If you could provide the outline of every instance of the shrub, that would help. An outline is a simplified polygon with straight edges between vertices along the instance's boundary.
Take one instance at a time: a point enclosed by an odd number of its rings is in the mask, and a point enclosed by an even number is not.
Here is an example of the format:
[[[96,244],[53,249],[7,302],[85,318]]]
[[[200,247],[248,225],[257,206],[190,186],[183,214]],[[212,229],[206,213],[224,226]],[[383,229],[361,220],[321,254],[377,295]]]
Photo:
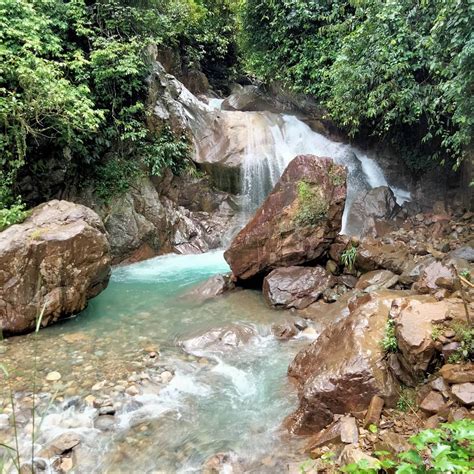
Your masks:
[[[357,249],[355,246],[351,245],[352,246],[348,248],[343,251],[341,255],[341,263],[351,272],[354,268],[355,263],[357,255]]]
[[[311,226],[315,225],[327,216],[328,209],[329,205],[325,199],[321,190],[317,185],[311,184],[304,181],[299,181],[297,184],[298,206],[295,218],[295,223],[300,226]]]
[[[472,472],[472,460],[474,456],[474,420],[466,419],[445,424],[437,429],[426,429],[409,439],[414,448],[399,454],[394,458],[389,452],[374,453],[381,458],[376,460],[373,466],[369,466],[366,460],[343,467],[342,472],[361,474],[376,474],[380,472],[394,472],[398,474],[443,473],[452,473],[467,474]]]

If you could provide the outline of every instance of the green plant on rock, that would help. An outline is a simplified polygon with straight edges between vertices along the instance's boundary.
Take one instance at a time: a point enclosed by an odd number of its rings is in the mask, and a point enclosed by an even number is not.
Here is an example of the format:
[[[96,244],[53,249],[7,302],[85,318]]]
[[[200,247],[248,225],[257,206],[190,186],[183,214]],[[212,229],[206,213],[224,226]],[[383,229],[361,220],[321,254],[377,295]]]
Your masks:
[[[458,322],[451,324],[451,326],[455,333],[455,339],[461,344],[457,351],[448,358],[448,362],[455,363],[472,359],[474,356],[474,328],[465,323]]]
[[[399,394],[399,398],[396,405],[397,409],[402,412],[415,411],[416,405],[416,398],[414,390],[407,387],[403,387]]]
[[[0,232],[12,225],[20,223],[24,221],[29,214],[29,212],[25,209],[25,205],[18,200],[13,204],[9,207],[6,207],[0,210]]]
[[[357,255],[357,248],[353,245],[351,245],[351,247],[345,249],[342,253],[340,259],[342,264],[351,272],[354,268],[355,263]]]
[[[305,181],[298,181],[297,186],[298,206],[295,218],[295,223],[300,226],[313,226],[317,224],[322,220],[327,217],[329,206],[323,195],[322,191],[317,185],[309,183]]]
[[[329,169],[328,173],[329,177],[330,180],[334,187],[335,186],[341,186],[346,183],[346,179],[345,174],[338,170],[337,166],[333,164]]]
[[[385,327],[384,336],[381,342],[381,346],[384,351],[394,353],[398,351],[398,344],[395,331],[395,322],[392,318],[388,318],[387,322]]]
[[[472,472],[474,453],[474,420],[466,419],[444,424],[440,428],[423,430],[408,440],[414,447],[395,456],[387,452],[378,452],[374,454],[381,459],[376,459],[370,464],[365,460],[343,467],[342,471],[347,473],[362,474],[376,474],[382,472],[393,472],[400,474],[445,473],[452,473],[467,474]]]

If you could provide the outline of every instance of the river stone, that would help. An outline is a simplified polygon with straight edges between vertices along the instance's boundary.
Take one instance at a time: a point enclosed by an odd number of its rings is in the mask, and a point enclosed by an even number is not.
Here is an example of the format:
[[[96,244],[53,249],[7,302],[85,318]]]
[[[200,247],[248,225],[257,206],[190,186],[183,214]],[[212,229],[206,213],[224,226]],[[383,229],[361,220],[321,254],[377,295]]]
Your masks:
[[[109,247],[103,223],[95,212],[84,206],[65,201],[52,200],[33,209],[30,216],[21,224],[12,226],[0,233],[0,324],[4,334],[16,334],[30,331],[35,328],[37,317],[44,307],[42,326],[50,324],[61,318],[77,313],[84,309],[89,299],[99,294],[107,285],[110,273],[110,260]]]
[[[376,271],[369,272],[360,277],[355,287],[356,289],[360,289],[370,293],[370,292],[385,288],[390,288],[396,285],[399,277],[392,272],[388,270],[374,270]]]
[[[319,158],[313,155],[300,155],[291,161],[274,189],[253,217],[234,239],[224,255],[236,277],[243,280],[267,273],[276,268],[298,265],[313,261],[322,255],[329,247],[340,231],[346,194],[346,172],[343,167],[335,164],[329,158]]]
[[[466,383],[456,384],[451,387],[452,394],[456,400],[465,405],[470,406],[474,404],[474,383],[468,382],[464,382]]]
[[[452,257],[465,260],[469,262],[474,262],[474,246],[470,244],[461,247],[449,253],[449,257]]]
[[[200,333],[185,340],[180,343],[186,353],[202,357],[203,353],[211,352],[228,352],[244,345],[257,336],[256,330],[250,326],[242,324],[229,324],[228,326],[212,328],[202,333]]]
[[[307,444],[305,450],[309,452],[315,449],[328,444],[340,443],[357,444],[359,436],[358,429],[355,418],[348,416],[344,416],[336,420],[323,430],[314,436],[311,437]]]
[[[388,186],[380,186],[358,194],[351,205],[346,226],[346,231],[348,234],[358,236],[367,234],[374,225],[377,220],[387,220],[393,218],[400,208],[396,201],[393,191]]]
[[[61,434],[54,439],[38,452],[38,456],[48,459],[63,454],[63,453],[72,449],[81,443],[81,437],[76,432],[70,431]]]
[[[299,352],[289,367],[288,374],[295,379],[299,387],[299,408],[287,419],[286,423],[291,432],[300,434],[320,430],[332,420],[334,414],[341,414],[357,412],[367,409],[374,395],[383,396],[388,406],[393,405],[397,396],[397,385],[384,364],[385,354],[379,343],[383,337],[392,300],[400,294],[386,290],[365,295],[349,304],[350,310],[349,315],[326,328],[317,340],[306,348]]]
[[[221,295],[235,288],[235,285],[232,280],[230,275],[216,275],[212,277],[196,286],[184,295],[184,298],[193,300],[199,302],[203,302]]]
[[[336,280],[321,267],[293,267],[280,268],[273,270],[270,274],[265,277],[263,285],[263,294],[266,301],[270,306],[287,309],[292,308],[303,309],[316,301],[328,287],[334,286]]]
[[[52,371],[47,374],[46,379],[47,381],[52,382],[58,381],[61,379],[61,375],[60,373],[56,371]]]

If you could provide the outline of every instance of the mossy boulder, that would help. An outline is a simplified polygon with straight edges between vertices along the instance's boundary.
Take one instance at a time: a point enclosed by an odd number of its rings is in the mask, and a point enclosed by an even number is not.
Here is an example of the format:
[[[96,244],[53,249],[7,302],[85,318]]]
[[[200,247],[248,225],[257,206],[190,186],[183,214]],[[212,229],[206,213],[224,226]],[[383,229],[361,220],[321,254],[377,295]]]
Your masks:
[[[327,250],[340,231],[346,195],[346,171],[344,167],[337,165],[329,158],[322,158],[312,155],[300,155],[291,161],[274,189],[250,221],[235,238],[226,252],[225,257],[236,277],[243,280],[258,276],[263,276],[275,268],[299,265],[316,260]]]

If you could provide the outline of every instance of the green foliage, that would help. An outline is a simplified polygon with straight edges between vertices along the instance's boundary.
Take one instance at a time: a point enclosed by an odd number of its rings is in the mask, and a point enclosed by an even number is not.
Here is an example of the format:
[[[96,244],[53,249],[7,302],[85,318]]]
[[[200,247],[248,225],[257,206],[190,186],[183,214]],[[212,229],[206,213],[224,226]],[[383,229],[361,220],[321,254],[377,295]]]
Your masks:
[[[465,269],[461,271],[460,270],[459,275],[465,279],[470,282],[471,280],[471,274],[469,270],[467,269]]]
[[[469,360],[474,358],[474,328],[465,323],[456,322],[452,324],[452,328],[455,333],[455,340],[459,342],[460,346],[458,350],[453,354],[449,357],[448,362],[453,363]]]
[[[385,328],[384,336],[381,342],[381,346],[385,352],[390,352],[394,352],[393,353],[398,351],[398,343],[396,338],[395,329],[395,322],[391,317],[387,321]]]
[[[328,209],[329,205],[325,199],[322,192],[318,186],[304,181],[300,181],[297,183],[298,203],[298,207],[295,219],[295,223],[300,226],[313,226],[315,225],[327,216]]]
[[[164,168],[170,168],[174,174],[178,175],[183,171],[190,156],[190,145],[187,138],[184,134],[179,137],[175,137],[169,127],[165,127],[162,131],[160,136],[150,147],[147,152],[145,159],[145,163],[149,166],[151,175],[160,176]]]
[[[25,210],[25,206],[22,202],[18,202],[7,208],[0,209],[0,231],[2,231],[8,227],[15,224],[21,223],[25,220],[28,215],[28,211]]]
[[[414,448],[401,453],[393,460],[388,453],[384,453],[371,465],[365,460],[346,466],[341,470],[344,472],[360,474],[365,473],[394,472],[398,474],[443,473],[453,473],[466,474],[472,472],[474,452],[474,420],[466,419],[445,424],[438,429],[432,429],[424,430],[409,439]]]
[[[349,246],[351,247],[345,249],[342,253],[340,259],[342,264],[351,272],[354,268],[355,263],[357,255],[357,248],[353,245]]]
[[[396,406],[399,411],[403,412],[414,411],[416,404],[416,398],[414,390],[407,387],[403,387],[400,392],[398,401]]]
[[[151,136],[146,127],[146,78],[150,68],[145,52],[148,45],[157,44],[176,51],[181,55],[184,68],[216,69],[216,74],[226,74],[236,63],[235,36],[237,25],[234,1],[220,0],[0,0],[0,146],[0,209],[8,209],[15,204],[20,193],[18,174],[34,175],[43,157],[57,159],[70,175],[81,173],[85,176],[117,174],[117,169],[125,160],[153,162],[152,167],[155,173],[164,165],[175,166],[170,160],[171,156],[183,157],[184,145],[172,150],[165,147],[171,141]],[[116,159],[118,164],[110,165]]]
[[[242,10],[243,33],[242,46],[245,52],[248,70],[264,80],[276,80],[298,91],[314,95],[328,109],[328,115],[352,135],[369,132],[394,142],[406,161],[415,171],[448,159],[457,166],[471,142],[474,130],[474,36],[471,26],[474,20],[474,9],[471,0],[438,0],[434,2],[405,0],[363,0],[334,0],[323,2],[310,2],[303,0],[246,0]]]

